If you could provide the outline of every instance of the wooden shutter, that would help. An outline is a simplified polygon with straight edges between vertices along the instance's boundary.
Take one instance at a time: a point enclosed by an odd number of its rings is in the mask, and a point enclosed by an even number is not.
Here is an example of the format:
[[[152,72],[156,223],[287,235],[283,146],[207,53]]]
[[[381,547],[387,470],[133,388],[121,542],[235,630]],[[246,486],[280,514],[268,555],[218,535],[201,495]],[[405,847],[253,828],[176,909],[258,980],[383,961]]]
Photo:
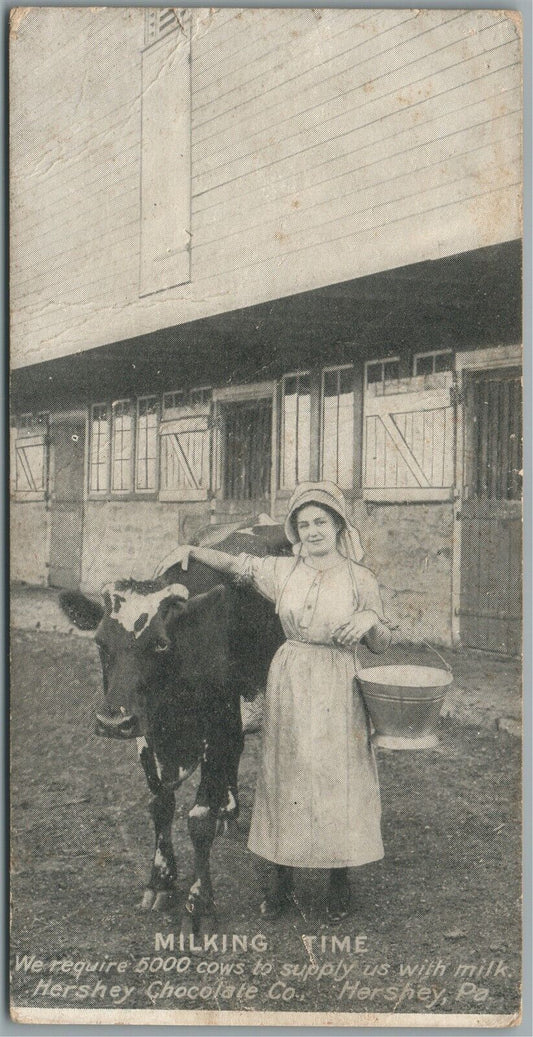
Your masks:
[[[451,498],[454,479],[454,415],[451,399],[452,373],[445,373],[372,384],[366,388],[364,410],[364,476],[363,487],[365,499],[385,502],[446,500]]]
[[[140,295],[146,295],[188,282],[190,278],[190,235],[191,163],[190,122],[191,118],[189,25],[177,21],[179,33],[171,32],[142,53],[142,121],[141,144]]]
[[[15,441],[15,491],[18,499],[35,500],[43,500],[47,489],[47,440],[44,435],[20,438]]]
[[[211,445],[211,432],[209,415],[185,416],[174,420],[163,422],[160,427],[161,445],[161,485],[159,497],[161,501],[186,500],[198,501],[206,499],[210,485]]]
[[[178,14],[179,9],[173,8],[151,8],[145,12],[145,45],[148,46],[158,40],[165,35],[181,26],[185,12],[182,11]]]

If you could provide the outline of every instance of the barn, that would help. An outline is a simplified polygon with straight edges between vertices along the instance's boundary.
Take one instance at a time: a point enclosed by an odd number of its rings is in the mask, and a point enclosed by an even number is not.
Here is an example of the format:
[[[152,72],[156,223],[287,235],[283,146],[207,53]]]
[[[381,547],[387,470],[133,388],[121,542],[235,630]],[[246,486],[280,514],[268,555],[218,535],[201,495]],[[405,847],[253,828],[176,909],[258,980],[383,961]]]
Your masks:
[[[391,614],[407,637],[507,654],[519,653],[521,621],[521,130],[520,27],[513,13],[491,10],[33,8],[16,11],[11,25],[11,355],[12,359],[11,574],[14,580],[93,591],[118,576],[148,577],[162,555],[206,525],[242,521],[264,512],[280,520],[297,481],[330,478],[342,487]]]

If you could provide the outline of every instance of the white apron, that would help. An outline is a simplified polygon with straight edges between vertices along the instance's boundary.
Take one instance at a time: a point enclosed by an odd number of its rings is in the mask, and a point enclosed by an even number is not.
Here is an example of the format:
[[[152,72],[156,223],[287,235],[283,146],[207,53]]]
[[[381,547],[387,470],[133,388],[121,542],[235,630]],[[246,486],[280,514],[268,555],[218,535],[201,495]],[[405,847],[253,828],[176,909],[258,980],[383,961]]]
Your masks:
[[[381,807],[377,771],[364,704],[353,680],[355,673],[354,652],[334,646],[331,633],[357,611],[372,608],[381,616],[383,611],[376,579],[370,571],[345,559],[323,573],[312,568],[302,559],[280,558],[259,559],[241,555],[243,576],[251,579],[259,591],[278,604],[280,618],[287,640],[272,660],[267,684],[261,759],[248,846],[251,851],[268,860],[283,865],[310,868],[325,868],[361,865],[384,857],[380,828]]]

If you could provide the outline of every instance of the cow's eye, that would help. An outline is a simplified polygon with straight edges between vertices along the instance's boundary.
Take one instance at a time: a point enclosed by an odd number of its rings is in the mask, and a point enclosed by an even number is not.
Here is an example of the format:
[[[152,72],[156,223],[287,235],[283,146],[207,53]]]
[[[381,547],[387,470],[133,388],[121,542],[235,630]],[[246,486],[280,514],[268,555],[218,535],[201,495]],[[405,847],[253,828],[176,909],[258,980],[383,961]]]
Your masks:
[[[164,652],[168,651],[169,647],[169,641],[159,640],[155,642],[155,652]]]

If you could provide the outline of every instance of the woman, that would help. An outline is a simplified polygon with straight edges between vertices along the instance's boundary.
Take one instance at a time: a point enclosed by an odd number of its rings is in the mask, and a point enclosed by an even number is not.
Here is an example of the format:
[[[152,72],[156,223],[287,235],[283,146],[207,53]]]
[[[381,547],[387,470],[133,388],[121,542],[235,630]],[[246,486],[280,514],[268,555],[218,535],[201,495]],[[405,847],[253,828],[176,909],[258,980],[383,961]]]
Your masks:
[[[290,501],[284,530],[293,547],[294,558],[231,556],[215,550],[184,546],[160,563],[159,572],[179,560],[186,566],[189,557],[250,582],[275,604],[287,639],[273,658],[267,683],[262,751],[248,846],[257,855],[274,864],[260,910],[264,918],[278,916],[291,903],[293,868],[328,868],[327,915],[333,923],[346,916],[349,905],[348,869],[383,858],[379,786],[365,707],[355,681],[357,645],[362,639],[374,653],[387,649],[391,636],[384,620],[379,590],[374,574],[359,564],[363,554],[358,532],[349,524],[343,494],[333,482],[300,483]]]

